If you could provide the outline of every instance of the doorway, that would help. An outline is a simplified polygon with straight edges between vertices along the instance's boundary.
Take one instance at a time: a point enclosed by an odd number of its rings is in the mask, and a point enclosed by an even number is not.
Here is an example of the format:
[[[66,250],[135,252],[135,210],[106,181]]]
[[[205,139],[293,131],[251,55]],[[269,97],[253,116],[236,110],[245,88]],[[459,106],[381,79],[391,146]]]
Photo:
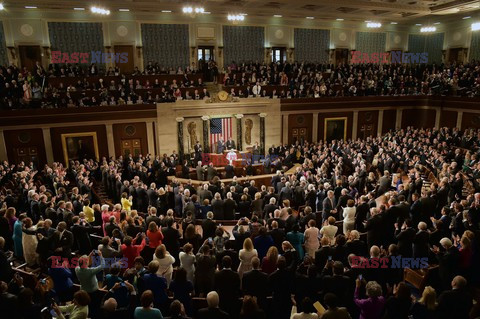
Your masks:
[[[462,54],[463,48],[450,48],[448,51],[448,61],[449,63],[458,62],[463,62],[463,59]]]
[[[22,68],[25,67],[33,74],[33,71],[37,61],[41,63],[42,59],[40,46],[32,45],[19,45],[18,47],[19,51],[20,63]]]
[[[125,53],[127,57],[126,61],[124,63],[123,59],[121,59],[117,62],[116,60],[116,66],[119,67],[121,73],[124,74],[129,74],[133,73],[134,69],[134,49],[133,45],[115,45],[114,48],[114,53],[121,53],[119,54]]]
[[[272,62],[276,63],[277,62],[284,63],[286,60],[286,48],[284,47],[273,47],[272,50]]]
[[[131,154],[133,158],[135,158],[142,154],[141,144],[141,140],[139,139],[123,139],[122,142],[121,150],[123,157],[127,157]]]
[[[346,49],[339,48],[335,49],[335,64],[341,64],[339,63],[346,64],[349,62],[349,49]]]
[[[303,127],[299,128],[293,128],[291,131],[291,144],[295,144],[298,140],[299,143],[303,143],[306,139],[307,141],[307,129],[306,127]]]

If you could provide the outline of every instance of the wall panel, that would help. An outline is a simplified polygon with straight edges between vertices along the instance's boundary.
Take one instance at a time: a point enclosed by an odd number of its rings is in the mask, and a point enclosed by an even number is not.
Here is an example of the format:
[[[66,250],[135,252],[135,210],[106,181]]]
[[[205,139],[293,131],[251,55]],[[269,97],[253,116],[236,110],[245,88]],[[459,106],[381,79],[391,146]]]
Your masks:
[[[378,128],[378,111],[358,111],[357,134],[357,138],[364,138],[370,136],[376,136]]]
[[[390,131],[395,129],[396,117],[396,110],[392,109],[390,110],[384,110],[383,115],[382,134],[384,134]]]
[[[148,152],[148,143],[146,129],[146,123],[136,122],[138,123],[130,123],[114,124],[112,125],[114,138],[115,150],[115,154],[118,158],[118,156],[123,155],[121,151],[122,149],[122,140],[140,140],[142,153],[141,154],[145,156]]]
[[[330,112],[326,113],[319,113],[318,118],[318,140],[325,140],[324,132],[325,124],[325,120],[326,118],[347,117],[347,139],[351,138],[352,134],[353,112]]]
[[[8,159],[11,163],[16,163],[20,160],[22,160],[30,155],[36,154],[37,161],[36,162],[37,168],[39,168],[46,163],[46,158],[45,145],[43,137],[42,129],[38,128],[39,129],[28,129],[10,130],[6,130],[3,132],[5,141]]]
[[[457,120],[457,112],[455,111],[449,111],[443,110],[441,111],[440,120],[440,127],[447,127],[452,128],[456,126]]]
[[[292,135],[292,131],[295,129],[306,129],[306,140],[310,142],[312,139],[313,119],[313,115],[311,114],[306,113],[304,114],[292,114],[288,116],[288,144],[293,143],[294,139]]]
[[[412,126],[418,128],[431,128],[435,126],[435,121],[436,111],[432,109],[404,109],[402,113],[402,122],[401,124],[402,128],[406,128],[408,126]]]

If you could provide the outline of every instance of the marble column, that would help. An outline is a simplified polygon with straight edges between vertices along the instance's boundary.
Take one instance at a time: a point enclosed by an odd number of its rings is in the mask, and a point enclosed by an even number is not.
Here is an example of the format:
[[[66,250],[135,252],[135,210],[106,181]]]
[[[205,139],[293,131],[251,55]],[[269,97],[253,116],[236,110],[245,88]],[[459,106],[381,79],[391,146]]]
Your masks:
[[[182,117],[177,117],[176,119],[177,123],[178,147],[179,158],[182,162],[184,158],[184,143],[183,128],[183,124],[184,118]]]
[[[8,160],[7,154],[6,143],[4,136],[3,131],[4,130],[0,129],[0,161]]]
[[[236,118],[237,134],[237,150],[242,151],[243,147],[242,132],[242,118],[245,116],[242,114],[236,114],[235,117]]]
[[[463,111],[458,111],[457,115],[457,119],[456,128],[461,129],[462,122],[463,118]]]
[[[383,120],[384,110],[379,110],[378,115],[377,132],[377,136],[381,136],[382,135],[383,125]]]
[[[108,147],[108,151],[109,157],[116,157],[115,150],[114,136],[113,132],[113,128],[112,124],[106,124],[106,128]]]
[[[356,140],[357,139],[358,121],[358,111],[354,111],[353,114],[352,132],[352,140]]]
[[[402,124],[402,109],[397,109],[396,114],[396,118],[395,129],[400,129]]]
[[[50,130],[50,128],[42,128],[43,137],[47,163],[51,165],[54,161],[54,159],[52,145]]]
[[[268,115],[265,113],[261,113],[259,114],[260,120],[260,151],[261,155],[265,155],[265,117]]]
[[[318,117],[319,113],[318,112],[314,112],[316,113],[313,113],[313,119],[312,136],[312,141],[310,141],[315,143],[318,142]]]
[[[147,141],[148,153],[150,153],[153,157],[156,155],[155,148],[155,144],[154,140],[155,136],[153,129],[153,121],[147,121],[146,123]]]
[[[441,109],[440,108],[436,108],[435,111],[435,129],[439,129],[440,125],[441,111]]]
[[[208,116],[202,116],[203,124],[203,152],[206,153],[210,153],[209,140],[209,134],[210,117]]]

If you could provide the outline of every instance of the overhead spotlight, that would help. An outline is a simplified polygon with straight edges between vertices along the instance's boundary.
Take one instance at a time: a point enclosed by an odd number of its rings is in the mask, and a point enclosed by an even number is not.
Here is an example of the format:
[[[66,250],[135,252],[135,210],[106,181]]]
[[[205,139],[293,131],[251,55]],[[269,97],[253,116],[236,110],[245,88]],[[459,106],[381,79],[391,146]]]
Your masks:
[[[120,12],[128,12],[131,10],[127,9],[119,9]]]
[[[275,14],[274,17],[281,18],[282,16],[283,15]]]
[[[438,25],[442,23],[439,22],[435,22],[434,25]]]
[[[417,24],[419,23],[415,24],[417,26],[421,26],[423,24]]]
[[[396,22],[391,22],[392,26],[393,25],[399,24]]]
[[[182,9],[183,13],[191,13],[193,12],[193,8],[191,7],[185,7]]]
[[[37,9],[37,7],[35,6],[25,6],[25,9]]]
[[[472,23],[471,28],[472,31],[476,31],[480,30],[480,22],[475,22],[477,23]]]
[[[344,19],[342,18],[337,18],[336,21],[344,21]]]
[[[420,30],[420,32],[424,33],[427,32],[434,32],[436,31],[436,27],[422,27]]]
[[[368,22],[367,24],[367,28],[379,28],[383,25],[381,23],[375,22]]]
[[[110,10],[108,10],[101,8],[95,7],[91,7],[91,12],[94,13],[104,15],[108,15],[110,14]]]
[[[227,18],[229,21],[244,21],[245,18],[244,15],[240,15],[238,14],[236,15],[228,15]]]
[[[472,18],[470,17],[472,16],[468,16],[461,18],[464,20]]]
[[[86,8],[76,7],[72,9],[76,10],[74,11],[84,11],[85,9]]]
[[[4,10],[5,9],[3,4],[1,2],[0,4],[0,10]]]
[[[305,18],[308,19],[313,20],[315,18],[313,17],[309,16]]]
[[[194,9],[195,13],[204,13],[204,8],[196,8]]]
[[[165,13],[170,13],[173,11],[169,10],[163,10],[160,12]]]

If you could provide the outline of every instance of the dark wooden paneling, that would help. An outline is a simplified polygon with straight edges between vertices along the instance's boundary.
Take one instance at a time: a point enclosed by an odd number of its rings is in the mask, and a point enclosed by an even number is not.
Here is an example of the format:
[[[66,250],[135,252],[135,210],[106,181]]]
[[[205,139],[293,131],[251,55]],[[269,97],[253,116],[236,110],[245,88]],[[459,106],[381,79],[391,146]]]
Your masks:
[[[103,156],[108,158],[108,145],[106,131],[106,127],[103,125],[92,125],[88,126],[61,127],[50,128],[52,143],[52,147],[54,159],[56,161],[64,163],[64,158],[62,146],[61,134],[76,133],[96,132],[97,136],[98,149],[100,160]]]
[[[440,121],[440,127],[447,127],[452,128],[456,126],[458,112],[454,111],[441,110]]]
[[[288,116],[288,142],[290,145],[293,141],[292,133],[292,129],[297,128],[306,128],[307,130],[307,134],[306,138],[308,142],[312,141],[313,116],[312,114],[293,114]]]
[[[357,137],[364,138],[364,137],[372,135],[373,136],[377,136],[378,122],[378,111],[359,111],[358,113],[357,132]],[[368,128],[366,127],[371,127],[371,132],[368,134],[364,133],[363,128]]]
[[[146,123],[136,122],[138,123],[129,123],[115,124],[111,127],[113,127],[113,131],[115,148],[115,153],[116,157],[122,155],[121,150],[122,140],[127,139],[139,139],[141,144],[142,155],[146,155],[148,152],[148,146],[146,128]],[[132,126],[128,129],[130,133],[127,132],[127,127]]]
[[[24,129],[20,130],[6,130],[3,132],[4,136],[8,159],[12,163],[17,164],[20,157],[19,150],[28,152],[30,148],[34,148],[36,150],[38,161],[36,164],[43,166],[47,162],[46,158],[45,145],[43,136],[42,129]]]
[[[384,134],[389,131],[395,129],[396,117],[396,110],[392,109],[393,110],[384,110],[383,115],[382,134]]]
[[[465,129],[472,128],[476,129],[480,128],[480,113],[476,113],[464,112],[462,116],[462,120],[461,129]]]
[[[347,117],[347,139],[351,138],[352,136],[353,112],[329,112],[327,113],[319,113],[318,118],[318,139],[321,140],[325,140],[324,132],[325,124],[325,119],[328,118]]]
[[[412,126],[416,128],[430,128],[434,127],[435,123],[436,111],[432,109],[404,109],[402,112],[402,122],[401,127],[404,128],[408,126]]]

